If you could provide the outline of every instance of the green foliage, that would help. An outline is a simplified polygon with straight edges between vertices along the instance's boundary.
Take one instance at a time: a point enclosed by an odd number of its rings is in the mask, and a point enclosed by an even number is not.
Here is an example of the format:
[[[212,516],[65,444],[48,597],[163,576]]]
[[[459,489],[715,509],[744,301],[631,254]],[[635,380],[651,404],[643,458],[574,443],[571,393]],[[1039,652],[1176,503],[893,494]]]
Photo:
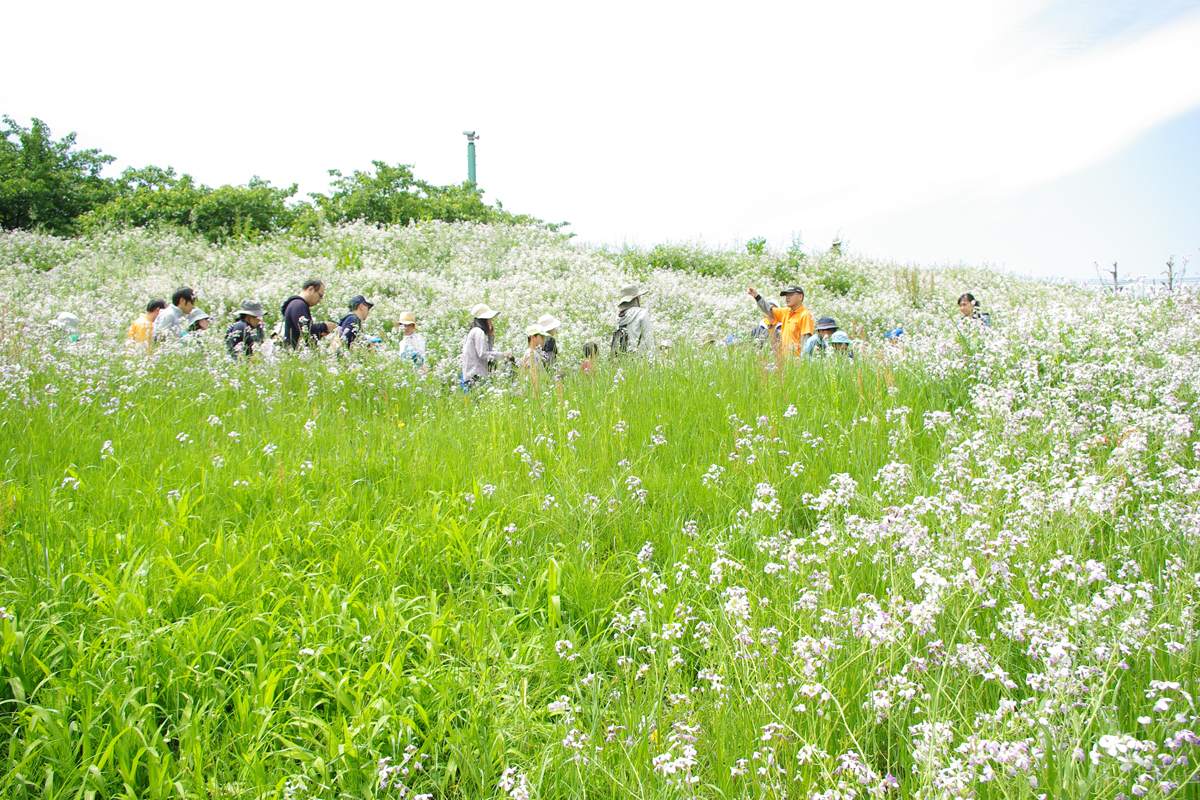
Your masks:
[[[897,290],[909,306],[915,309],[923,308],[932,301],[935,295],[935,280],[933,271],[927,272],[915,267],[901,267],[895,271],[895,282]]]
[[[760,256],[764,254],[766,246],[766,241],[765,237],[755,237],[745,243],[745,246],[747,253],[753,256]]]
[[[72,132],[57,142],[52,139],[50,129],[42,120],[34,118],[30,128],[22,127],[6,114],[2,119],[7,126],[0,141],[0,229],[41,229],[54,234],[71,234],[77,230],[76,218],[108,200],[113,194],[112,184],[99,176],[103,167],[115,159],[97,149],[76,149],[76,134]]]
[[[225,185],[215,189],[198,183],[188,174],[176,175],[174,169],[150,166],[140,169],[127,168],[116,183],[118,196],[86,216],[84,227],[93,228],[117,225],[144,227],[171,225],[190,230],[214,242],[285,229],[297,219],[301,210],[289,206],[287,202],[297,191],[297,184],[287,188],[274,187],[256,176],[246,185],[235,186]]]
[[[556,231],[569,223],[547,223],[527,215],[516,215],[505,211],[499,202],[495,208],[484,202],[483,193],[476,185],[468,182],[456,185],[439,186],[416,178],[411,165],[399,164],[393,166],[381,161],[373,161],[374,172],[357,170],[348,176],[337,170],[330,170],[332,192],[328,195],[313,192],[311,196],[317,206],[332,223],[359,220],[385,225],[427,220],[460,221],[543,226]]]
[[[847,296],[861,293],[865,289],[868,278],[868,265],[862,261],[831,250],[818,256],[815,260],[809,259],[804,267],[805,273],[832,295]]]
[[[666,269],[696,275],[712,277],[725,277],[735,272],[735,261],[733,255],[716,250],[709,249],[695,243],[668,243],[656,245],[649,251],[636,247],[625,246],[618,256],[636,272],[647,273],[655,269]]]

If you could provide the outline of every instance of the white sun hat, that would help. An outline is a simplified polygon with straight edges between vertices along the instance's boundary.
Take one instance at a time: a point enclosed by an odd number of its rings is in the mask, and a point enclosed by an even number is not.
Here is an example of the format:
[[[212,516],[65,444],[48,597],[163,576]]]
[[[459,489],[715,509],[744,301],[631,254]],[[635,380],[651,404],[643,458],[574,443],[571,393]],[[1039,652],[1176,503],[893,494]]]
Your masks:
[[[529,325],[525,330],[525,334],[527,337],[535,335],[546,335],[548,332],[543,325],[539,322]]]
[[[479,319],[493,319],[498,313],[490,308],[486,303],[479,303],[472,307],[471,312],[472,318]]]
[[[559,320],[550,313],[546,313],[539,317],[536,324],[542,328],[546,332],[556,330],[561,324],[560,320]]]

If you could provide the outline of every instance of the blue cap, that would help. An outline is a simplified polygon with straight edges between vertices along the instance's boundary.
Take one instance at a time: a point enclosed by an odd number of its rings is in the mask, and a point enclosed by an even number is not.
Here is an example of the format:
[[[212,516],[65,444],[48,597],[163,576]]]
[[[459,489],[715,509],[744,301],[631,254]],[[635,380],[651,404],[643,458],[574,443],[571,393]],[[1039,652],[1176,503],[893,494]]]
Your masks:
[[[368,308],[372,308],[374,304],[368,301],[362,294],[353,296],[349,302],[349,308],[352,312],[361,304],[366,304]]]
[[[885,334],[883,338],[888,339],[898,338],[904,334],[903,328],[898,328]]]

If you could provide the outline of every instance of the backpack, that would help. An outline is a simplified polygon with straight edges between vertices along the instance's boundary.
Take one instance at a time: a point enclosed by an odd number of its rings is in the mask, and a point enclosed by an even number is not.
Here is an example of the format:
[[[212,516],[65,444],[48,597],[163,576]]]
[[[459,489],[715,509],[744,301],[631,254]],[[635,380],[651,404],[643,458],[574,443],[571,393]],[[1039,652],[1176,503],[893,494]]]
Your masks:
[[[610,346],[613,354],[623,353],[628,351],[629,343],[629,335],[627,329],[623,326],[619,326],[612,333]]]

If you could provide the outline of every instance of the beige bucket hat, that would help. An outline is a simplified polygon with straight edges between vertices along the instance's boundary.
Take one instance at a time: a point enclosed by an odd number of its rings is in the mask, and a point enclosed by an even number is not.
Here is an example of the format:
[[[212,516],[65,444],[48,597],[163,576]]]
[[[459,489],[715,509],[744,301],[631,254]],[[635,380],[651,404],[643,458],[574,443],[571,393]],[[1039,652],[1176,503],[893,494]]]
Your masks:
[[[400,313],[398,320],[399,325],[417,325],[416,320],[415,313],[411,311],[405,311]]]
[[[622,288],[620,301],[622,303],[631,301],[643,295],[644,291],[640,289],[635,285],[632,285]]]

